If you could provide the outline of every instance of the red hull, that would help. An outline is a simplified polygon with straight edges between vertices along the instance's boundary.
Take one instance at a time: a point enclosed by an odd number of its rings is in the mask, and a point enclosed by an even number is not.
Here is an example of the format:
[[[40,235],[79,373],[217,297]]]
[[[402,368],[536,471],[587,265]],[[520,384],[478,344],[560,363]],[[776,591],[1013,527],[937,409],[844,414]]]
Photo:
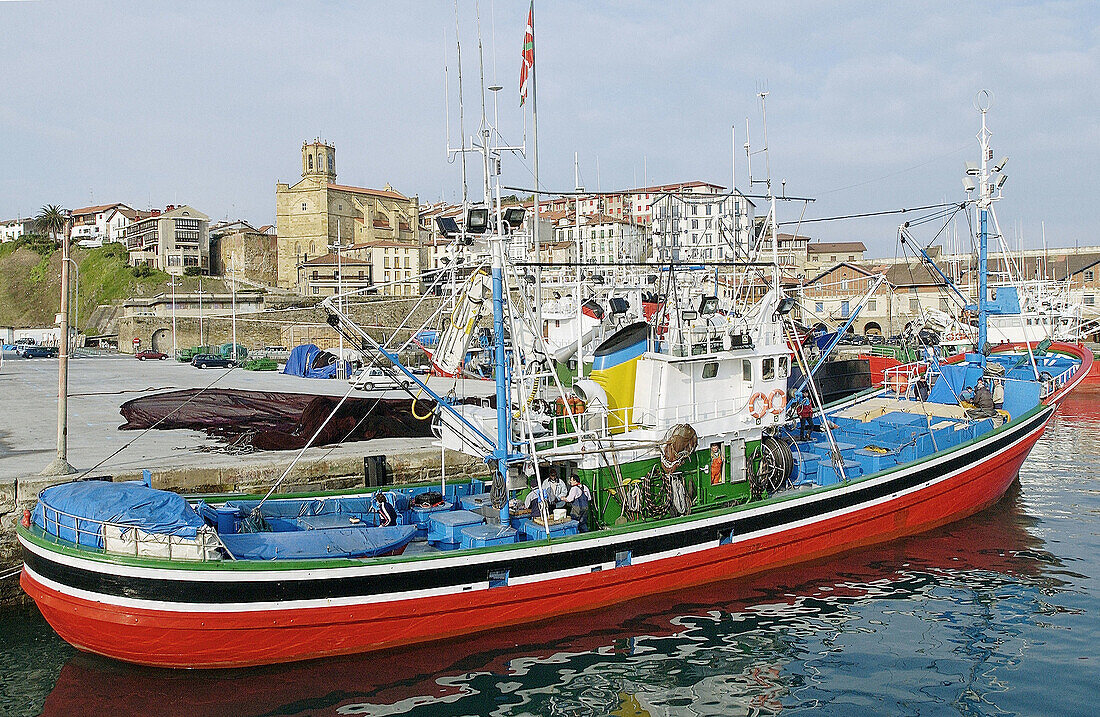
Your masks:
[[[374,650],[458,636],[508,625],[539,621],[550,616],[598,608],[640,597],[812,560],[935,528],[975,513],[1001,499],[1044,427],[1044,423],[1010,448],[970,469],[917,491],[835,517],[682,556],[544,582],[498,588],[469,595],[463,593],[363,605],[224,612],[183,612],[120,607],[61,593],[38,582],[26,569],[20,583],[58,634],[77,648],[130,662],[167,667],[225,667],[277,663]]]

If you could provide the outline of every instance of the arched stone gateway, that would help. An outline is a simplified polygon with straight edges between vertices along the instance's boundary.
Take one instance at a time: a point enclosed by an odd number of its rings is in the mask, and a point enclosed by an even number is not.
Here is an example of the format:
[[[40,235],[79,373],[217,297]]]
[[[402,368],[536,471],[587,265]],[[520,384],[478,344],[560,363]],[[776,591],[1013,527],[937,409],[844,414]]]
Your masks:
[[[867,323],[864,328],[864,334],[874,334],[881,335],[882,333],[881,326],[876,322],[871,321]]]
[[[151,346],[152,350],[170,354],[172,349],[171,332],[169,328],[161,328],[154,330],[151,339]]]

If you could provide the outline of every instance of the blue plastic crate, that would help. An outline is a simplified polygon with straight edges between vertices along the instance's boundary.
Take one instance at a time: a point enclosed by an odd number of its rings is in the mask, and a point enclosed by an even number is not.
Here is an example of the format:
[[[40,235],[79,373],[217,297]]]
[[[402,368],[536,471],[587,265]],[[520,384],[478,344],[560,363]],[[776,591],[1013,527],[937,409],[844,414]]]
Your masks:
[[[407,512],[407,524],[416,524],[418,529],[416,538],[424,538],[427,534],[430,520],[434,514],[453,510],[453,504],[446,502],[434,507],[412,508]]]
[[[466,526],[461,529],[461,548],[476,548],[501,545],[517,542],[518,533],[514,528],[482,524],[478,525]]]
[[[459,504],[463,510],[473,510],[486,507],[492,507],[490,493],[481,493],[464,496],[460,499]]]
[[[898,462],[898,456],[896,452],[892,451],[885,454],[864,449],[860,449],[855,452],[856,460],[861,464],[863,474],[868,474],[875,473],[882,470],[896,466]]]
[[[815,482],[817,477],[821,459],[818,455],[807,452],[800,452],[796,457],[796,467],[794,475],[792,477],[792,484],[797,485]]]
[[[481,524],[484,520],[479,514],[464,510],[456,510],[433,514],[430,518],[428,527],[427,538],[430,543],[450,543],[457,544],[461,542],[461,528],[468,526]]]
[[[831,461],[822,461],[819,467],[819,470],[817,483],[823,486],[836,484],[841,480],[836,468]],[[860,463],[854,460],[843,460],[843,466],[844,474],[849,480],[861,476],[863,472]]]
[[[562,523],[555,524],[551,524],[549,534],[549,538],[557,538],[577,534],[578,530],[578,522],[573,520],[569,520]],[[525,519],[522,523],[522,531],[529,540],[538,540],[547,538],[547,531],[541,524],[529,519]]]

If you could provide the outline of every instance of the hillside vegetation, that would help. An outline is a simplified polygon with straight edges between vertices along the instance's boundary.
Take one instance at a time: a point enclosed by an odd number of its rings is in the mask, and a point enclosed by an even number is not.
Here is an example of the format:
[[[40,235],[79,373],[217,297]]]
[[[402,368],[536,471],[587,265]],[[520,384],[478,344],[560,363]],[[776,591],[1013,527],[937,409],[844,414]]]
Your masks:
[[[18,241],[0,245],[0,326],[27,327],[53,326],[60,304],[61,251],[38,241]],[[153,296],[169,291],[167,273],[153,270],[142,276],[127,264],[127,252],[121,244],[110,244],[93,250],[73,246],[70,255],[79,267],[79,314],[82,332],[86,328],[83,324],[97,306],[140,296]],[[187,277],[176,287],[179,292],[198,291],[198,277]],[[225,288],[220,280],[203,278],[204,291],[221,291]],[[75,295],[75,272],[69,271]]]

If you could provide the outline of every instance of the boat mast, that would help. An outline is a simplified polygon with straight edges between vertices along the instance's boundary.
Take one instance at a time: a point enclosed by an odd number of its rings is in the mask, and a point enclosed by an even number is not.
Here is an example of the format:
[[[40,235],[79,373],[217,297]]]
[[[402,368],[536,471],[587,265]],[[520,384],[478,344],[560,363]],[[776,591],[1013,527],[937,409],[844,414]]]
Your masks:
[[[981,128],[977,136],[981,150],[980,179],[978,204],[979,214],[979,256],[978,277],[979,281],[978,296],[978,331],[977,352],[982,355],[987,342],[988,294],[987,260],[988,256],[988,214],[992,196],[992,185],[990,180],[988,163],[992,157],[992,151],[989,145],[991,134],[986,125],[986,115],[991,105],[993,95],[987,89],[978,94],[976,105],[981,115]]]

